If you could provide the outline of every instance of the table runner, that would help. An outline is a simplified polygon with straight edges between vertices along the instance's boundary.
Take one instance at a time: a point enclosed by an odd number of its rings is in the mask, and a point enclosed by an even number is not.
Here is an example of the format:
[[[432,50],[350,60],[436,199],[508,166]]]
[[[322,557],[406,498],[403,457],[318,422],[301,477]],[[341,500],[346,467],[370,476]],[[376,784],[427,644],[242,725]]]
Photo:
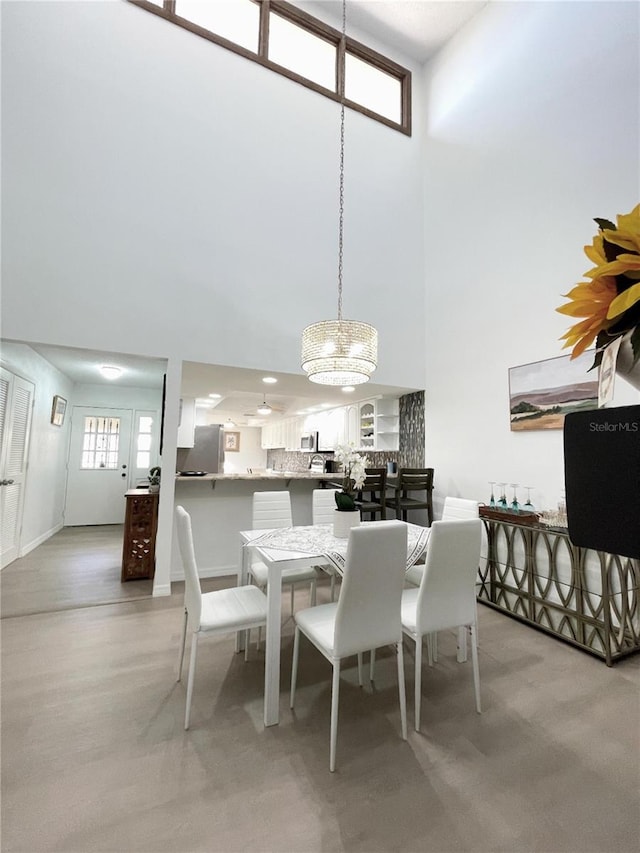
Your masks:
[[[246,543],[244,547],[251,546],[269,547],[278,550],[305,553],[331,563],[340,573],[344,573],[348,540],[336,538],[333,534],[333,524],[317,524],[319,525],[288,527],[269,530]],[[407,523],[408,532],[407,569],[413,566],[425,551],[430,529]],[[374,524],[381,522],[363,522],[363,525]]]

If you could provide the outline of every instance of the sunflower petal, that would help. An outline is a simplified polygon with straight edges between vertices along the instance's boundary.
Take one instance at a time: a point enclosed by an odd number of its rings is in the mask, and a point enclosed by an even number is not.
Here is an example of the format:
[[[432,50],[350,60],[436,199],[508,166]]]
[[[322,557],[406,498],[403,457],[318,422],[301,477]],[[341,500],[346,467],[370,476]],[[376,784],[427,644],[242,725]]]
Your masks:
[[[607,314],[607,319],[612,319],[617,317],[626,311],[634,305],[640,302],[640,281],[623,292],[613,299],[609,306]]]

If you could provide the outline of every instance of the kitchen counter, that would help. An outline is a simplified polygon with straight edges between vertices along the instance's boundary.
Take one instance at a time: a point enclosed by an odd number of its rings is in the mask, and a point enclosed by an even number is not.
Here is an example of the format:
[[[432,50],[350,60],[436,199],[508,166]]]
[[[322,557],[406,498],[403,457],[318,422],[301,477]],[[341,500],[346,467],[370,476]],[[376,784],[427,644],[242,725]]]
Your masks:
[[[341,479],[341,474],[317,472],[306,470],[303,471],[277,471],[269,472],[265,471],[249,472],[227,473],[220,473],[206,474],[202,476],[183,476],[176,473],[176,481],[182,482],[189,481],[202,482],[244,480],[260,481],[271,480],[318,480],[327,481]]]
[[[252,506],[254,493],[264,491],[287,491],[290,495],[294,525],[311,525],[313,491],[335,481],[340,475],[309,470],[295,471],[274,471],[269,473],[264,469],[260,471],[229,473],[207,474],[200,477],[176,475],[174,501],[191,515],[196,556],[200,577],[209,577],[221,575],[237,575],[241,564],[241,546],[240,531],[252,528]],[[184,574],[175,536],[172,543],[171,580],[183,580]]]

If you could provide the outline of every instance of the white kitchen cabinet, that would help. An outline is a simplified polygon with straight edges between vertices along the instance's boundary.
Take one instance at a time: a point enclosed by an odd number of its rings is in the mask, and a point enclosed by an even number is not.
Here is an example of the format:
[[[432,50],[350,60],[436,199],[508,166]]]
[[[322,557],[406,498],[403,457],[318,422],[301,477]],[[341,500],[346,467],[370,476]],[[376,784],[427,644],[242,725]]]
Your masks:
[[[395,451],[399,450],[399,398],[379,398],[373,400],[363,401],[358,404],[358,440],[360,450]]]
[[[376,449],[380,451],[391,450],[399,450],[399,400],[396,398],[382,398],[376,401],[375,410],[375,439]]]
[[[182,398],[180,408],[180,419],[177,436],[177,447],[182,448],[190,448],[194,446],[195,440],[195,399],[189,398]]]
[[[376,447],[375,439],[376,419],[376,414],[375,401],[364,401],[359,404],[359,447],[363,450],[374,450]]]
[[[351,444],[355,447],[359,447],[359,410],[357,405],[350,405],[333,410],[335,435],[335,446]]]

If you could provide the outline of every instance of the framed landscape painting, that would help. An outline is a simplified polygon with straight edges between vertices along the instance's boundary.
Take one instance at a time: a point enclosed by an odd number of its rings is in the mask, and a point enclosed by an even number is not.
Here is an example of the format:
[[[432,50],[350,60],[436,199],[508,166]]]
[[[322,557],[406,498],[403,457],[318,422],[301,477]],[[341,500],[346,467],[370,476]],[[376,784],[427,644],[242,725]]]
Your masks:
[[[562,429],[565,415],[571,412],[598,408],[598,370],[588,371],[593,363],[594,353],[592,349],[573,360],[567,355],[515,367],[509,369],[510,426],[512,431],[524,431],[548,429]]]

